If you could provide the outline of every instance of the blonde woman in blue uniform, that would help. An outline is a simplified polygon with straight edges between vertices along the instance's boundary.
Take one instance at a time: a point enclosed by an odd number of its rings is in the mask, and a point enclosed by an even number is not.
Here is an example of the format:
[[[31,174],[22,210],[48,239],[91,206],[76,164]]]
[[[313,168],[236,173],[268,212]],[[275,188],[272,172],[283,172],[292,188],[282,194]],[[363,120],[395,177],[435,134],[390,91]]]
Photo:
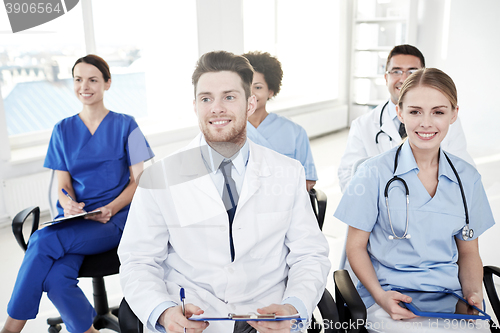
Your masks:
[[[457,119],[458,110],[456,88],[451,78],[438,69],[429,68],[418,70],[407,79],[402,87],[397,107],[398,117],[405,125],[408,138],[402,145],[368,160],[360,166],[345,192],[335,213],[337,218],[349,225],[346,249],[349,261],[360,282],[357,289],[367,308],[367,328],[386,327],[385,331],[400,330],[397,320],[409,320],[423,325],[405,325],[405,329],[413,327],[417,329],[428,328],[432,332],[446,329],[447,321],[439,320],[439,328],[429,328],[429,318],[418,318],[410,311],[400,306],[399,302],[412,302],[410,297],[391,289],[395,287],[428,291],[452,290],[462,295],[469,303],[481,308],[483,303],[482,284],[483,270],[478,248],[478,236],[494,224],[492,213],[479,174],[475,168],[463,160],[440,149],[440,144],[445,137],[451,124]],[[490,331],[487,322],[479,319],[473,328],[464,330]],[[407,206],[407,192],[403,183],[407,185],[409,202]]]
[[[148,144],[133,117],[108,110],[103,103],[104,92],[110,88],[111,78],[108,64],[101,58],[93,54],[77,60],[73,68],[74,92],[83,105],[81,112],[56,124],[53,131],[45,161],[44,166],[56,171],[58,186],[58,217],[72,215],[98,209],[103,212],[99,215],[50,226],[36,231],[31,237],[8,307],[8,318],[1,333],[20,332],[28,319],[36,318],[41,296],[44,291],[58,310],[69,332],[97,332],[93,326],[95,311],[77,284],[78,272],[85,255],[105,252],[117,246],[120,240],[136,185],[135,178],[142,169],[143,162],[154,156]],[[75,202],[64,195],[63,189],[68,192]]]

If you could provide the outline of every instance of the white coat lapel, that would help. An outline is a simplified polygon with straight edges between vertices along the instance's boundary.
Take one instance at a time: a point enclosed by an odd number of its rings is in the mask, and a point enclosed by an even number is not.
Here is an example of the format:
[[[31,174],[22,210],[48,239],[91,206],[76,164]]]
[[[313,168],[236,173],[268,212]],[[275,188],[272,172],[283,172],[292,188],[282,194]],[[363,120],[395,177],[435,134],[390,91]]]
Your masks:
[[[262,154],[262,147],[258,146],[249,139],[249,148],[250,152],[244,180],[243,185],[241,192],[235,217],[238,216],[238,213],[248,200],[258,191],[262,184],[261,179],[267,177],[271,176],[270,166],[267,161]]]
[[[168,158],[167,175],[169,187],[173,202],[175,206],[180,225],[185,226],[206,221],[214,217],[223,214],[225,217],[227,214],[220,196],[213,182],[203,161],[200,149],[199,136],[195,139],[199,143],[195,145],[190,144],[186,149],[175,154]]]
[[[397,145],[401,142],[401,137],[398,130],[394,124],[393,119],[391,119],[388,108],[389,108],[389,104],[385,108],[384,113],[382,117],[382,124],[381,128],[386,134],[392,138],[392,142],[386,143],[390,140],[386,140],[379,142],[383,145],[387,145],[388,146],[384,147],[383,151],[386,151],[393,147]]]

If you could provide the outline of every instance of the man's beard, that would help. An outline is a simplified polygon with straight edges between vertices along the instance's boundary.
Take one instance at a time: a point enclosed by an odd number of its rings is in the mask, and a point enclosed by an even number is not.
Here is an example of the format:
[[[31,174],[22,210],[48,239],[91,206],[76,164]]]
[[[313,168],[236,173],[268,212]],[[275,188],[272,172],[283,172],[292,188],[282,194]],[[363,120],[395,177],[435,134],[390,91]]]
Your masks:
[[[234,126],[229,132],[225,133],[217,133],[214,131],[210,131],[207,126],[201,126],[201,129],[207,143],[211,142],[218,143],[244,143],[246,139],[246,119],[239,124],[235,122]]]
[[[208,128],[208,126],[200,125],[201,130],[204,136],[207,143],[215,150],[221,154],[226,157],[230,157],[233,155],[242,147],[246,140],[246,124],[247,122],[245,118],[240,124],[235,123],[233,127],[229,132],[225,133],[217,133],[211,132]]]

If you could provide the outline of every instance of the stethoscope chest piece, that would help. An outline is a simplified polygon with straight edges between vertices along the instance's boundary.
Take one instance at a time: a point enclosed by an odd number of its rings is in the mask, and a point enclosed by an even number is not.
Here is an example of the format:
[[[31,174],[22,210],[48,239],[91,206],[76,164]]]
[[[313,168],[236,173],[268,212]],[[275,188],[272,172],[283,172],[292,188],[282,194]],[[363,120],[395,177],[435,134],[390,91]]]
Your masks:
[[[469,238],[473,238],[474,234],[474,233],[473,229],[470,229],[468,224],[466,224],[462,229],[462,236],[463,240],[468,240]]]

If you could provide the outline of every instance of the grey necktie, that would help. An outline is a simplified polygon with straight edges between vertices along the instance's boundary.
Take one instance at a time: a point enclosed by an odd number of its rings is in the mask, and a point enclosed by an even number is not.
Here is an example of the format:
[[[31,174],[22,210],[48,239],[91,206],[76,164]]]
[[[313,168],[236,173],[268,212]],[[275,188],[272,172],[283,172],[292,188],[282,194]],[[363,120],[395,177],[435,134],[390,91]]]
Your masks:
[[[224,177],[225,184],[224,185],[222,197],[226,210],[235,209],[237,205],[239,197],[236,187],[235,183],[231,176],[232,162],[231,160],[224,160],[219,167]]]
[[[231,176],[232,163],[231,160],[224,160],[219,167],[224,177],[225,182],[223,190],[222,199],[228,215],[229,221],[229,231],[230,245],[231,261],[234,261],[235,253],[232,234],[232,225],[234,218],[238,202],[239,196],[236,187],[235,183]]]

